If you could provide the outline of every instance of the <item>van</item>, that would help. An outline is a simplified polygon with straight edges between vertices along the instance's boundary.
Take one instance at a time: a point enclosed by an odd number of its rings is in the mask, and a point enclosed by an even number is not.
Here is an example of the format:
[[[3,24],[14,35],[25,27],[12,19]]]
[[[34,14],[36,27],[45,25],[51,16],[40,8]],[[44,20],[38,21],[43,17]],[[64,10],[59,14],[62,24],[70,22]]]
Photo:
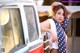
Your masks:
[[[1,49],[0,53],[42,53],[44,52],[43,48],[44,50],[43,45],[43,40],[41,38],[41,33],[39,23],[39,19],[36,7],[35,8],[35,4],[27,2],[12,2],[14,3],[9,3],[1,4],[0,7],[0,43]]]

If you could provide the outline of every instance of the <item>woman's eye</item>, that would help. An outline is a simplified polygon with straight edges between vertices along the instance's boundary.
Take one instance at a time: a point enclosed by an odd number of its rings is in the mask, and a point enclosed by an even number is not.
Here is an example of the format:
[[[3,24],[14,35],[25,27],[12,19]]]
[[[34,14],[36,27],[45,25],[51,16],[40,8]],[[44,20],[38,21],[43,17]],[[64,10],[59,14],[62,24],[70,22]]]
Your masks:
[[[62,13],[59,12],[58,14],[60,15]]]
[[[65,15],[60,12],[58,12],[58,15]]]

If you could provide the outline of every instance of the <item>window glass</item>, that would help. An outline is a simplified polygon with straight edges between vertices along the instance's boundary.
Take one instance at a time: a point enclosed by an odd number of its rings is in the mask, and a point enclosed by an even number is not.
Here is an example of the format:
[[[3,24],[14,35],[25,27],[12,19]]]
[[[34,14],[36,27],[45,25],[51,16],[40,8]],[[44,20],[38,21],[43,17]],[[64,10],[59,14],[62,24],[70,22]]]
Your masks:
[[[37,35],[39,35],[38,30],[37,22],[36,17],[36,15],[34,11],[35,11],[33,7],[31,6],[26,6],[28,7],[25,6],[24,8],[26,16],[27,23],[28,27],[29,39],[30,42],[35,40],[38,39],[39,36]]]
[[[11,50],[11,48],[12,50],[15,46],[16,48],[24,43],[23,36],[24,36],[23,33],[21,19],[19,9],[15,8],[16,9],[0,9],[0,19],[1,23],[0,24],[2,31],[2,47],[5,53],[9,53]]]

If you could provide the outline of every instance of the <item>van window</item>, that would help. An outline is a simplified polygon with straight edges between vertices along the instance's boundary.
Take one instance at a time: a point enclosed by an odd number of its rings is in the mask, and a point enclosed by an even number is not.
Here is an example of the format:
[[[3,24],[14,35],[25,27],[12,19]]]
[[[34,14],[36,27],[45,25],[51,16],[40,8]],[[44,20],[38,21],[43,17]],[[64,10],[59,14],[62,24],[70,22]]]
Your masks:
[[[34,8],[31,6],[24,6],[24,11],[25,9],[26,18],[28,27],[29,39],[30,43],[31,42],[39,38],[39,35],[37,23],[36,14]]]
[[[20,13],[19,9],[15,8],[14,9],[10,8],[12,9],[0,9],[0,22],[1,20],[0,24],[2,31],[2,47],[5,53],[9,53],[11,50],[12,49],[15,47],[17,48],[17,47],[22,45],[23,43],[24,45],[23,35],[24,37],[22,26],[21,20]]]

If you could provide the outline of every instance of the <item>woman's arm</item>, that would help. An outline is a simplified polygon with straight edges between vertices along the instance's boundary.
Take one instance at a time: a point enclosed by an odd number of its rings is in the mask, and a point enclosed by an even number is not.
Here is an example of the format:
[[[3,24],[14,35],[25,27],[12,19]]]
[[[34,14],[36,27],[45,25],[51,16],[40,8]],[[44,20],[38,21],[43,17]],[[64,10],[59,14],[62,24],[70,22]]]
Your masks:
[[[66,8],[68,13],[67,17],[70,18],[71,14],[72,16],[72,11],[70,9]]]
[[[41,31],[46,32],[50,32],[50,25],[48,20],[46,20],[40,23],[40,25]]]
[[[53,41],[57,41],[57,35],[54,35],[54,33],[51,29],[50,27],[50,23],[49,20],[47,20],[45,21],[40,23],[40,25],[41,31],[45,32],[49,32],[50,33],[52,37],[52,41],[55,42]]]

